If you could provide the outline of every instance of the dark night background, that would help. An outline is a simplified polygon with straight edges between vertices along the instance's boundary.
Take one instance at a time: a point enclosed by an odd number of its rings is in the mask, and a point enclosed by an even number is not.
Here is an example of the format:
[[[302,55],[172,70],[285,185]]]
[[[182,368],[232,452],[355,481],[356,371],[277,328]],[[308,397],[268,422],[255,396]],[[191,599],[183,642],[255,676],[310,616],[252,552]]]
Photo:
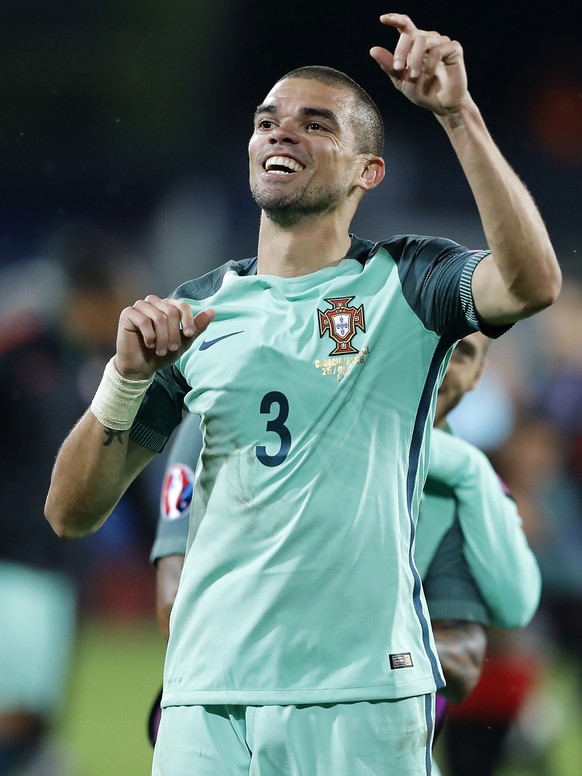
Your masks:
[[[161,0],[57,0],[2,0],[0,7],[0,154],[2,174],[0,192],[0,266],[23,260],[41,251],[46,236],[68,218],[91,218],[143,243],[167,192],[185,180],[205,203],[220,201],[229,237],[220,254],[207,259],[212,266],[231,256],[254,254],[257,215],[246,189],[246,146],[253,110],[279,75],[301,64],[328,64],[344,70],[357,79],[378,102],[386,117],[388,177],[379,194],[373,193],[359,232],[375,239],[403,231],[430,232],[480,242],[472,200],[444,135],[433,118],[401,97],[367,54],[371,44],[394,46],[397,33],[378,24],[378,14],[392,9],[408,13],[419,26],[440,31],[460,40],[465,50],[470,87],[498,144],[536,197],[566,271],[578,273],[582,179],[582,59],[579,41],[582,6],[575,2],[546,4],[540,11],[526,2],[452,3],[409,2],[395,8],[383,2],[292,2]]]
[[[526,763],[524,770],[500,772],[561,776],[579,772],[582,717],[582,570],[582,89],[582,0],[534,2],[403,2],[393,6],[382,0],[296,0],[284,3],[269,0],[0,0],[0,354],[8,387],[0,386],[0,408],[4,408],[0,473],[14,471],[14,462],[23,460],[17,486],[9,474],[0,497],[10,496],[15,509],[3,509],[5,526],[17,526],[27,547],[41,547],[45,534],[22,531],[20,516],[40,517],[55,452],[75,419],[90,402],[114,345],[120,309],[149,293],[167,294],[179,284],[231,259],[255,255],[259,213],[248,192],[247,149],[254,109],[281,75],[300,65],[325,64],[347,71],[374,97],[385,117],[387,179],[366,197],[352,227],[360,237],[377,240],[405,232],[448,237],[476,250],[486,245],[469,187],[439,122],[399,94],[368,54],[371,45],[396,46],[397,31],[381,26],[378,16],[385,11],[407,12],[420,28],[438,30],[463,44],[471,91],[498,145],[532,193],[543,214],[566,278],[559,303],[513,328],[495,344],[481,388],[465,399],[452,428],[489,454],[519,504],[525,531],[544,565],[545,605],[555,595],[558,629],[548,637],[548,607],[542,613],[542,626],[516,633],[515,653],[524,673],[535,667],[522,737],[510,740],[508,760]],[[88,541],[81,600],[84,622],[62,732],[65,754],[78,757],[79,769],[54,769],[51,773],[120,776],[149,772],[151,753],[145,734],[146,715],[160,681],[164,646],[154,618],[154,575],[149,559],[165,461],[160,455],[114,516]],[[14,369],[11,351],[25,355]],[[104,616],[124,629],[104,628]],[[562,757],[561,743],[572,750],[571,760]],[[29,639],[36,638],[36,623],[31,621]]]

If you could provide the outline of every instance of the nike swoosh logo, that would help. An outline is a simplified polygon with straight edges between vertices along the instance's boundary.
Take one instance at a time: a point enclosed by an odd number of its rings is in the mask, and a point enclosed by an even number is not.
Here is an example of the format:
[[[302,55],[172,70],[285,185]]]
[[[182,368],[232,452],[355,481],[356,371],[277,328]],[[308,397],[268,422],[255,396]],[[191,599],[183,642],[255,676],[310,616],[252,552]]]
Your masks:
[[[243,333],[244,329],[240,331],[232,332],[210,340],[204,340],[200,345],[199,350],[202,351],[207,349],[211,347],[220,341],[238,334]]]

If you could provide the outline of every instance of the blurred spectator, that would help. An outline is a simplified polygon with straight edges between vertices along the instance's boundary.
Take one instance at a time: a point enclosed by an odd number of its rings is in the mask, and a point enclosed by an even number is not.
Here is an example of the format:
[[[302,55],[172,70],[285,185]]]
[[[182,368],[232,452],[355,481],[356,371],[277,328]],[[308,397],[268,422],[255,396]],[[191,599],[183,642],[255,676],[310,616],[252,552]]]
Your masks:
[[[569,278],[564,285],[556,309],[545,313],[545,326],[539,334],[543,350],[544,368],[541,372],[542,378],[539,382],[536,399],[540,412],[555,424],[565,443],[566,461],[568,472],[574,479],[582,497],[582,291],[582,282]]]
[[[73,660],[77,615],[85,593],[106,588],[109,569],[93,575],[95,568],[90,562],[100,547],[93,539],[67,544],[56,537],[42,514],[56,446],[88,405],[115,341],[119,311],[140,296],[147,271],[115,236],[87,224],[74,224],[56,234],[43,260],[24,267],[20,284],[13,270],[8,278],[11,298],[4,296],[0,321],[0,419],[3,440],[0,465],[0,626],[0,776],[37,774],[65,776],[71,772],[67,754],[56,750],[50,734],[66,698]],[[132,542],[141,530],[144,549],[139,551],[145,569],[156,518],[155,501],[150,492],[144,493],[134,511],[139,515]],[[120,509],[126,513],[145,487],[143,481],[132,488]],[[113,530],[107,537],[119,542],[127,533],[122,520],[112,520]],[[131,595],[132,585],[119,586],[119,573],[115,581],[116,597],[121,601]],[[151,601],[153,589],[145,595]],[[152,492],[160,485],[152,483]]]
[[[530,538],[539,560],[544,582],[542,604],[557,643],[580,665],[582,652],[582,475],[582,284],[570,278],[564,283],[561,295],[553,310],[543,312],[537,321],[524,322],[523,332],[529,339],[521,347],[521,386],[514,393],[522,399],[517,406],[518,417],[513,432],[493,456],[520,504]]]
[[[575,699],[576,713],[582,714],[582,582],[582,503],[580,497],[580,483],[572,476],[570,439],[578,432],[573,424],[570,435],[539,411],[535,415],[529,413],[520,419],[506,444],[497,454],[498,463],[521,496],[524,516],[532,545],[538,558],[543,580],[542,598],[537,623],[538,631],[544,635],[544,655],[548,672],[553,667],[567,670],[571,677],[570,691]],[[553,737],[559,733],[559,724],[551,725],[551,710],[545,702],[544,723],[529,731],[527,742],[534,753],[541,753]],[[543,773],[553,776],[551,768]],[[538,693],[543,697],[543,688],[539,688]]]

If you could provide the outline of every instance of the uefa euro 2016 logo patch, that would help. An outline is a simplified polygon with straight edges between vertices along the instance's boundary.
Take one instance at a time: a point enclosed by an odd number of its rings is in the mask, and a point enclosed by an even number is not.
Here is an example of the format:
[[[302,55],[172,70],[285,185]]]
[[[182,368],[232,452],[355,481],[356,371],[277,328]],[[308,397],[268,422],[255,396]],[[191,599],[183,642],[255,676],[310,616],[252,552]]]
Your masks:
[[[161,511],[163,519],[172,521],[188,515],[189,509],[192,499],[193,491],[194,473],[191,468],[183,464],[174,464],[168,471],[164,479],[161,498]]]
[[[330,356],[355,354],[359,351],[351,345],[352,340],[356,335],[356,328],[365,332],[365,322],[363,305],[357,308],[348,306],[353,299],[354,295],[349,297],[324,299],[332,308],[324,311],[318,310],[319,333],[321,338],[327,332],[336,345],[329,354]]]

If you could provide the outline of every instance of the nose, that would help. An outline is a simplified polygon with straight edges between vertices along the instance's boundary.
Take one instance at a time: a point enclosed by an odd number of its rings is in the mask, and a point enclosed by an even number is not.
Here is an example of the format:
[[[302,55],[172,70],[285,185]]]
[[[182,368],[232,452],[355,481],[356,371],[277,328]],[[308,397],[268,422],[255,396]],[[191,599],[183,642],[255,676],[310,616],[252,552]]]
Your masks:
[[[280,143],[289,143],[293,144],[297,143],[297,136],[288,126],[280,125],[272,128],[269,138],[269,144],[274,145]]]

